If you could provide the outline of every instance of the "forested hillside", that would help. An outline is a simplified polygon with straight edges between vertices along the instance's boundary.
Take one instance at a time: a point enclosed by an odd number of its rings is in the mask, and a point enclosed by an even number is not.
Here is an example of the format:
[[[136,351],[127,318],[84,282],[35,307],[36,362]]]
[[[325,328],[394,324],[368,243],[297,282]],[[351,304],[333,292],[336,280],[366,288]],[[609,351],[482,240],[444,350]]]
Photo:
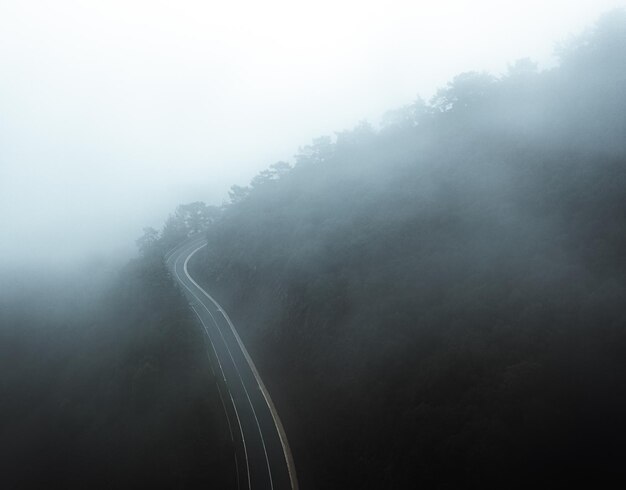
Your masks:
[[[590,477],[597,481],[615,477],[626,483],[623,442],[626,436],[626,213],[626,14],[614,11],[583,36],[559,49],[559,66],[540,72],[529,59],[514,63],[507,74],[465,73],[455,78],[428,103],[421,101],[389,113],[380,131],[364,123],[333,138],[319,138],[299,152],[293,165],[280,162],[256,177],[248,187],[232,187],[232,201],[206,231],[209,245],[192,265],[231,314],[274,399],[289,437],[303,490],[361,488],[453,488],[491,485],[547,487]]]
[[[233,451],[227,425],[210,367],[203,335],[181,295],[172,284],[160,257],[146,256],[127,265],[112,282],[93,279],[99,272],[93,269],[75,277],[43,276],[35,270],[30,276],[3,273],[0,304],[0,487],[10,489],[57,488],[207,488],[224,489],[233,487],[235,478]]]

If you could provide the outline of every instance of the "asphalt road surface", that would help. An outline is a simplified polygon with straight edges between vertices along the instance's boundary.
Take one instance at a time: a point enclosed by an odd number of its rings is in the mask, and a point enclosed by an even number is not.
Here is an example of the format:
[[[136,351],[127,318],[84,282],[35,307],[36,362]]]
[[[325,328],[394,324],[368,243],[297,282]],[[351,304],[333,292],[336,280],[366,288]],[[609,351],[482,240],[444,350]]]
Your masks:
[[[227,314],[222,308],[194,279],[188,268],[189,261],[193,255],[200,252],[206,245],[205,239],[200,237],[188,240],[166,255],[166,261],[173,278],[177,281],[206,332],[213,349],[214,371],[222,380],[220,394],[228,419],[231,435],[235,448],[235,461],[237,488],[241,490],[297,490],[297,480],[286,436],[270,397],[252,361]]]

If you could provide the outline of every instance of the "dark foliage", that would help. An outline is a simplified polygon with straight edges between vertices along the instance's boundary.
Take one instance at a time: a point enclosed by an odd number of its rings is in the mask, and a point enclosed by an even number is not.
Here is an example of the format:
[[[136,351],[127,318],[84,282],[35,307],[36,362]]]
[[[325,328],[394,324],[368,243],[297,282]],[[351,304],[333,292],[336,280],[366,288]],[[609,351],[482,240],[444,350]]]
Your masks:
[[[366,124],[303,148],[294,168],[260,175],[249,188],[233,188],[233,202],[209,229],[207,253],[193,264],[234,317],[284,420],[303,489],[362,488],[554,487],[565,483],[617,479],[626,484],[625,456],[626,364],[626,15],[615,11],[574,44],[562,49],[560,67],[539,73],[529,60],[518,61],[502,78],[472,73],[457,77],[428,104],[421,102],[388,115],[388,125],[378,132]]]
[[[43,279],[43,284],[11,299],[3,298],[0,314],[0,487],[15,489],[48,488],[230,488],[233,482],[233,450],[200,330],[192,318],[184,300],[172,284],[160,259],[149,257],[129,263],[102,300],[92,296],[82,297],[78,287]],[[32,278],[42,282],[41,274]]]

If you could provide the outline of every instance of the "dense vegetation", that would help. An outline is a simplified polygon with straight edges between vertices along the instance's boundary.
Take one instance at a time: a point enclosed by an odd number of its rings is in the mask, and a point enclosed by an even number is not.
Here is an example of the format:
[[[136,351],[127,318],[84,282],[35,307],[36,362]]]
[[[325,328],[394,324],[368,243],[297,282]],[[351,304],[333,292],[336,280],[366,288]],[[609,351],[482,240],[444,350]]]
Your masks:
[[[248,187],[232,187],[232,201],[207,231],[209,246],[193,265],[231,313],[273,396],[289,435],[302,489],[389,488],[443,488],[529,485],[544,487],[588,478],[626,480],[623,443],[626,436],[626,213],[626,14],[616,11],[602,19],[594,29],[560,50],[560,66],[540,72],[530,60],[517,61],[501,78],[478,72],[459,75],[429,103],[420,101],[389,114],[379,132],[364,122],[353,130],[317,140],[300,152],[293,167],[281,162],[256,177]]]
[[[364,123],[333,138],[318,138],[298,154],[294,165],[277,162],[244,187],[233,185],[230,203],[220,209],[197,202],[178,207],[161,232],[148,228],[138,243],[144,257],[130,263],[104,293],[84,280],[64,283],[36,274],[28,284],[0,284],[20,294],[0,297],[0,480],[3,488],[233,488],[233,452],[202,335],[163,266],[162,254],[188,235],[206,231],[209,246],[190,265],[230,312],[272,395],[289,437],[302,489],[507,487],[558,487],[588,479],[598,487],[610,480],[626,485],[623,442],[626,437],[626,213],[626,13],[614,11],[583,36],[559,50],[560,66],[540,72],[530,60],[517,61],[501,78],[482,73],[462,73],[427,103],[421,100],[389,113],[380,131]]]
[[[231,488],[233,483],[233,449],[207,356],[202,333],[192,317],[181,294],[175,289],[160,258],[147,256],[129,264],[110,285],[91,278],[97,271],[66,280],[53,276],[47,278],[38,273],[26,278],[8,275],[2,278],[5,294],[0,298],[0,487],[10,489],[53,488]]]

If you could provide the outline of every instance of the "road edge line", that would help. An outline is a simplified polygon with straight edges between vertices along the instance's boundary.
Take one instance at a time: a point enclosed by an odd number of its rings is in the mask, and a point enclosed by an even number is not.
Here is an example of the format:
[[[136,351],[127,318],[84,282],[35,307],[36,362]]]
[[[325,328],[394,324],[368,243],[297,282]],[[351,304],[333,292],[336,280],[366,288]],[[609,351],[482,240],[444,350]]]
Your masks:
[[[201,249],[208,245],[204,243],[189,254],[184,262],[183,269],[185,273],[190,280],[218,309],[222,313],[230,327],[246,359],[259,386],[274,420],[279,436],[287,465],[292,490],[299,490],[295,469],[295,465],[291,451],[284,428],[271,397],[262,380],[247,350],[228,315],[218,302],[201,287],[191,276],[188,271],[188,263],[192,256]]]

